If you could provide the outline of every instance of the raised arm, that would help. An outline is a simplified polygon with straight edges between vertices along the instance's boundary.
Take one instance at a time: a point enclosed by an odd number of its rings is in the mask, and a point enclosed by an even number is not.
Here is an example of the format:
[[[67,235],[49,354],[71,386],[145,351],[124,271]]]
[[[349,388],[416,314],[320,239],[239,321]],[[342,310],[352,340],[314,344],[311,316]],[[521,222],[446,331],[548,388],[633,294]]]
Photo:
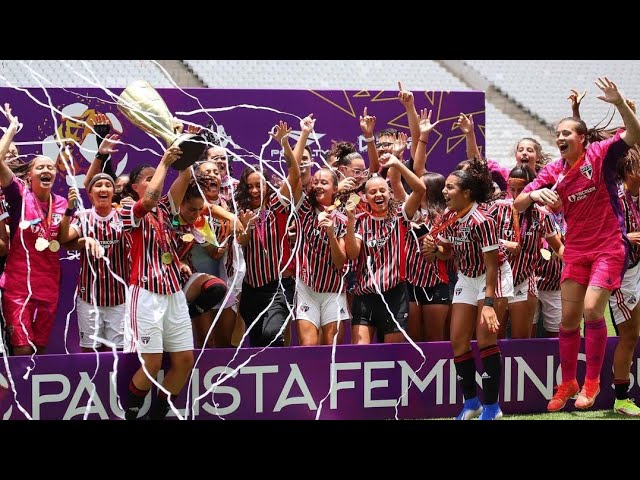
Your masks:
[[[293,150],[293,156],[299,165],[302,161],[303,153],[305,149],[308,138],[311,134],[314,128],[316,119],[313,119],[313,113],[310,113],[307,117],[303,118],[300,122],[300,136]]]
[[[302,194],[302,187],[300,177],[300,169],[299,162],[295,159],[293,150],[292,150],[288,140],[288,137],[292,129],[288,127],[286,122],[281,121],[274,127],[275,131],[268,134],[283,147],[288,172],[286,181],[282,185],[280,189],[280,194],[284,197],[292,200],[294,204],[298,202]]]
[[[9,151],[11,143],[18,129],[19,124],[17,116],[15,117],[12,115],[10,105],[9,103],[4,103],[4,113],[9,121],[9,125],[6,131],[0,140],[0,187],[5,188],[11,184],[14,175],[13,173],[6,164],[4,160],[6,155]]]
[[[419,121],[420,121],[415,105],[413,92],[403,89],[402,83],[398,80],[398,90],[399,88],[398,98],[406,110],[411,136],[411,156],[415,162],[417,145],[420,137]]]
[[[419,178],[426,172],[426,164],[428,139],[431,132],[439,122],[439,120],[434,123],[431,123],[432,110],[422,109],[418,126],[419,130],[419,136],[417,142],[412,141],[412,155],[414,160],[413,167],[413,171]],[[416,147],[414,150],[414,143],[416,143]]]
[[[155,208],[162,194],[164,183],[169,167],[178,159],[182,152],[177,146],[170,146],[164,153],[157,167],[153,176],[146,189],[143,197],[141,201],[141,206],[148,212]]]
[[[363,112],[359,119],[360,128],[367,144],[367,152],[369,163],[368,169],[372,173],[377,173],[380,167],[378,157],[377,148],[376,148],[374,131],[376,122],[376,117],[367,114],[367,107],[364,107]]]
[[[114,173],[112,172],[106,171],[105,167],[109,156],[119,151],[113,147],[119,143],[119,136],[116,134],[107,134],[100,144],[98,151],[88,170],[84,180],[84,186],[87,190],[93,176],[103,171],[113,177]]]
[[[70,225],[73,214],[78,201],[78,191],[72,187],[68,191],[68,207],[61,221],[58,237],[59,244],[65,245],[70,242],[77,239],[79,235],[75,229],[71,229]]]
[[[456,123],[465,135],[466,145],[466,153],[468,159],[474,158],[481,159],[482,157],[476,141],[474,125],[472,114],[467,117],[464,113],[461,112]]]
[[[192,174],[192,168],[190,166],[180,171],[177,177],[173,182],[170,188],[169,192],[172,200],[176,208],[181,205],[185,194],[188,188],[189,184]]]
[[[413,191],[404,204],[404,208],[407,218],[412,219],[417,211],[420,207],[422,198],[426,189],[424,183],[395,156],[391,155],[387,156],[383,155],[380,162],[384,162],[383,165],[389,168],[398,170]]]
[[[345,250],[348,259],[355,260],[359,256],[362,244],[362,240],[361,240],[355,236],[355,216],[356,204],[351,201],[347,201],[345,208],[347,219],[345,241]]]
[[[567,97],[571,102],[572,116],[579,119],[581,118],[579,110],[580,104],[582,100],[586,94],[586,89],[581,95],[576,89],[571,89],[571,94]]]
[[[624,124],[626,130],[620,136],[628,146],[632,146],[640,141],[640,122],[626,101],[624,100],[615,83],[606,77],[597,79],[596,85],[604,94],[596,98],[614,104],[618,110],[623,120]]]

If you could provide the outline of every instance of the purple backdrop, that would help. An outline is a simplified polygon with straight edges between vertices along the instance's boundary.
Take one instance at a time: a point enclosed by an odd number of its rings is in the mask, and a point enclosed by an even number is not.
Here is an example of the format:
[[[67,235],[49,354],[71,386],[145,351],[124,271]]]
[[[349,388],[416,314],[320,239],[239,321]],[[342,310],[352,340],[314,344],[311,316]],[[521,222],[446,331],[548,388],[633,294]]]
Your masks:
[[[287,121],[295,130],[299,129],[299,118],[313,112],[317,120],[315,129],[320,147],[312,144],[315,160],[321,164],[319,153],[328,151],[332,139],[354,141],[363,153],[367,149],[359,130],[359,118],[365,106],[377,119],[376,130],[388,127],[395,127],[408,133],[408,124],[404,108],[397,99],[397,91],[220,90],[204,89],[157,89],[172,113],[185,122],[206,125],[213,117],[216,131],[229,137],[221,144],[245,161],[254,164],[268,138],[268,131],[281,119]],[[58,159],[60,172],[67,171],[59,157],[54,132],[71,143],[75,181],[81,186],[96,149],[95,136],[84,123],[91,120],[97,112],[108,114],[116,133],[122,133],[122,140],[128,144],[120,147],[113,159],[115,173],[128,172],[141,163],[157,164],[165,145],[131,124],[116,108],[114,97],[99,89],[29,89],[22,91],[0,87],[2,101],[11,103],[13,114],[18,116],[24,127],[16,137],[22,155],[44,154]],[[453,124],[460,112],[473,113],[480,147],[484,148],[484,92],[414,92],[418,111],[423,108],[433,109],[432,121],[441,120],[430,136],[427,169],[447,175],[460,160],[466,158],[464,136]],[[62,250],[61,254],[62,268],[62,290],[56,321],[47,353],[65,353],[64,336],[67,314],[69,318],[66,348],[70,352],[79,352],[76,315],[73,306],[73,294],[77,281],[78,258]],[[279,170],[280,149],[271,141],[263,150],[262,159]],[[55,192],[66,197],[72,176],[59,175],[55,187]],[[240,160],[234,164],[235,174],[238,178],[244,166]],[[118,95],[123,89],[114,89],[111,93]],[[203,108],[225,110],[204,112]]]
[[[395,417],[394,405],[398,403],[398,418],[410,419],[452,417],[459,412],[462,400],[449,343],[419,343],[427,362],[419,369],[423,357],[409,344],[365,345],[338,346],[336,353],[336,362],[331,370],[331,346],[272,348],[261,352],[257,349],[241,349],[233,362],[234,349],[207,349],[195,367],[189,399],[203,395],[195,408],[195,419],[217,419],[214,402],[218,404],[218,413],[226,419],[314,419],[324,398],[319,419],[387,419]],[[51,355],[36,357],[35,366],[28,357],[10,357],[8,361],[20,405],[33,419],[82,419],[89,405],[89,418],[115,419],[122,416],[115,391],[111,386],[109,372],[117,371],[114,380],[121,400],[126,392],[127,383],[138,364],[133,354],[119,354],[117,370],[113,368],[115,358],[109,353],[98,354]],[[560,374],[557,339],[500,341],[504,367],[503,383],[500,391],[501,405],[505,413],[544,412]],[[601,379],[602,390],[593,409],[612,408],[614,397],[611,363],[617,338],[609,338]],[[0,367],[0,418],[26,419],[16,404],[5,365]],[[640,374],[637,351],[631,370],[631,397],[638,396],[637,378]],[[227,367],[228,379],[219,385],[215,395],[204,393]],[[186,387],[175,405],[183,410],[186,403]],[[584,379],[584,354],[580,354],[578,378]],[[329,395],[329,380],[332,369],[335,374],[332,391]],[[249,364],[231,373],[252,355]],[[28,367],[34,367],[27,380],[23,379]],[[92,403],[88,402],[95,385],[95,392]],[[573,402],[568,402],[567,410],[573,410]],[[143,410],[149,409],[150,395]],[[408,394],[399,400],[410,384]],[[474,344],[477,362],[479,357]]]

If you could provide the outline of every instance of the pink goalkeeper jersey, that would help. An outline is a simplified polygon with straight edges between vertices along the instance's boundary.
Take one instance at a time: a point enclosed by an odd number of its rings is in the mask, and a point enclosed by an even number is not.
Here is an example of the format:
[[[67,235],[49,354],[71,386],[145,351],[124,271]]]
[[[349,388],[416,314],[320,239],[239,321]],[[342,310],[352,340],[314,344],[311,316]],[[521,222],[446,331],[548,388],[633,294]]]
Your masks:
[[[562,158],[554,161],[544,167],[539,173],[536,179],[524,188],[523,193],[527,193],[549,184],[555,184],[562,173],[567,174],[558,185],[556,190],[562,201],[567,227],[564,257],[565,262],[577,261],[586,253],[617,251],[625,241],[624,217],[619,203],[615,169],[617,160],[626,153],[629,147],[620,137],[621,130],[613,138],[593,143],[588,146],[584,160],[569,171],[569,167]]]
[[[60,281],[60,265],[58,252],[53,252],[47,248],[43,251],[36,251],[35,244],[39,236],[45,236],[47,229],[49,240],[57,239],[60,224],[67,205],[67,199],[52,193],[51,225],[48,229],[44,228],[49,210],[49,201],[40,202],[30,189],[26,188],[23,182],[14,177],[12,183],[3,190],[5,198],[10,210],[9,224],[11,233],[11,246],[4,272],[0,281],[0,286],[15,293],[23,293],[26,298],[28,291],[27,271],[28,272],[26,247],[29,257],[32,298],[49,302],[57,300]],[[29,221],[41,219],[24,230],[19,229],[19,224],[23,219]],[[24,216],[22,215],[23,201],[24,195]]]

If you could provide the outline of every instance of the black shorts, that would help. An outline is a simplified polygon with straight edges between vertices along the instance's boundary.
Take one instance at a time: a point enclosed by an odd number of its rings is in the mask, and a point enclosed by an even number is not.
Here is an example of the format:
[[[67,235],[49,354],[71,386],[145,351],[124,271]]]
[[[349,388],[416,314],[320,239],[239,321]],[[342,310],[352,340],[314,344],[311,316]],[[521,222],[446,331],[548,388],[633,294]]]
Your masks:
[[[282,285],[284,289],[284,292],[287,302],[292,309],[294,304],[295,290],[295,281],[294,277],[282,277]]]
[[[383,338],[387,334],[401,331],[393,318],[395,319],[402,329],[406,330],[409,307],[409,299],[406,282],[403,282],[388,290],[383,293],[384,300],[387,304],[387,307],[380,296],[376,293],[354,296],[353,302],[352,321],[352,325],[365,325],[375,327],[379,338]],[[394,317],[389,314],[389,309]]]
[[[417,287],[407,282],[407,284],[409,295],[409,301],[412,303],[417,303],[422,306],[427,305],[446,305],[450,304],[451,300],[449,288],[449,283],[439,283],[432,287],[422,288],[424,287]]]

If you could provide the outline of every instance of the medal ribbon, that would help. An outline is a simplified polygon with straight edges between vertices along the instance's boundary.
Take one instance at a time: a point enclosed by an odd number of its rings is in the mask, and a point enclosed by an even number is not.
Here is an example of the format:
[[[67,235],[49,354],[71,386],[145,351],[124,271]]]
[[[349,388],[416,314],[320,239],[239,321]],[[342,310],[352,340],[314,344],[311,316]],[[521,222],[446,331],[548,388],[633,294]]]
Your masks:
[[[150,218],[153,227],[157,234],[160,238],[160,242],[162,254],[167,253],[171,253],[170,248],[168,244],[167,233],[164,223],[164,217],[162,209],[159,205],[156,207],[158,219],[156,219],[151,213]],[[173,253],[172,258],[173,260]]]

